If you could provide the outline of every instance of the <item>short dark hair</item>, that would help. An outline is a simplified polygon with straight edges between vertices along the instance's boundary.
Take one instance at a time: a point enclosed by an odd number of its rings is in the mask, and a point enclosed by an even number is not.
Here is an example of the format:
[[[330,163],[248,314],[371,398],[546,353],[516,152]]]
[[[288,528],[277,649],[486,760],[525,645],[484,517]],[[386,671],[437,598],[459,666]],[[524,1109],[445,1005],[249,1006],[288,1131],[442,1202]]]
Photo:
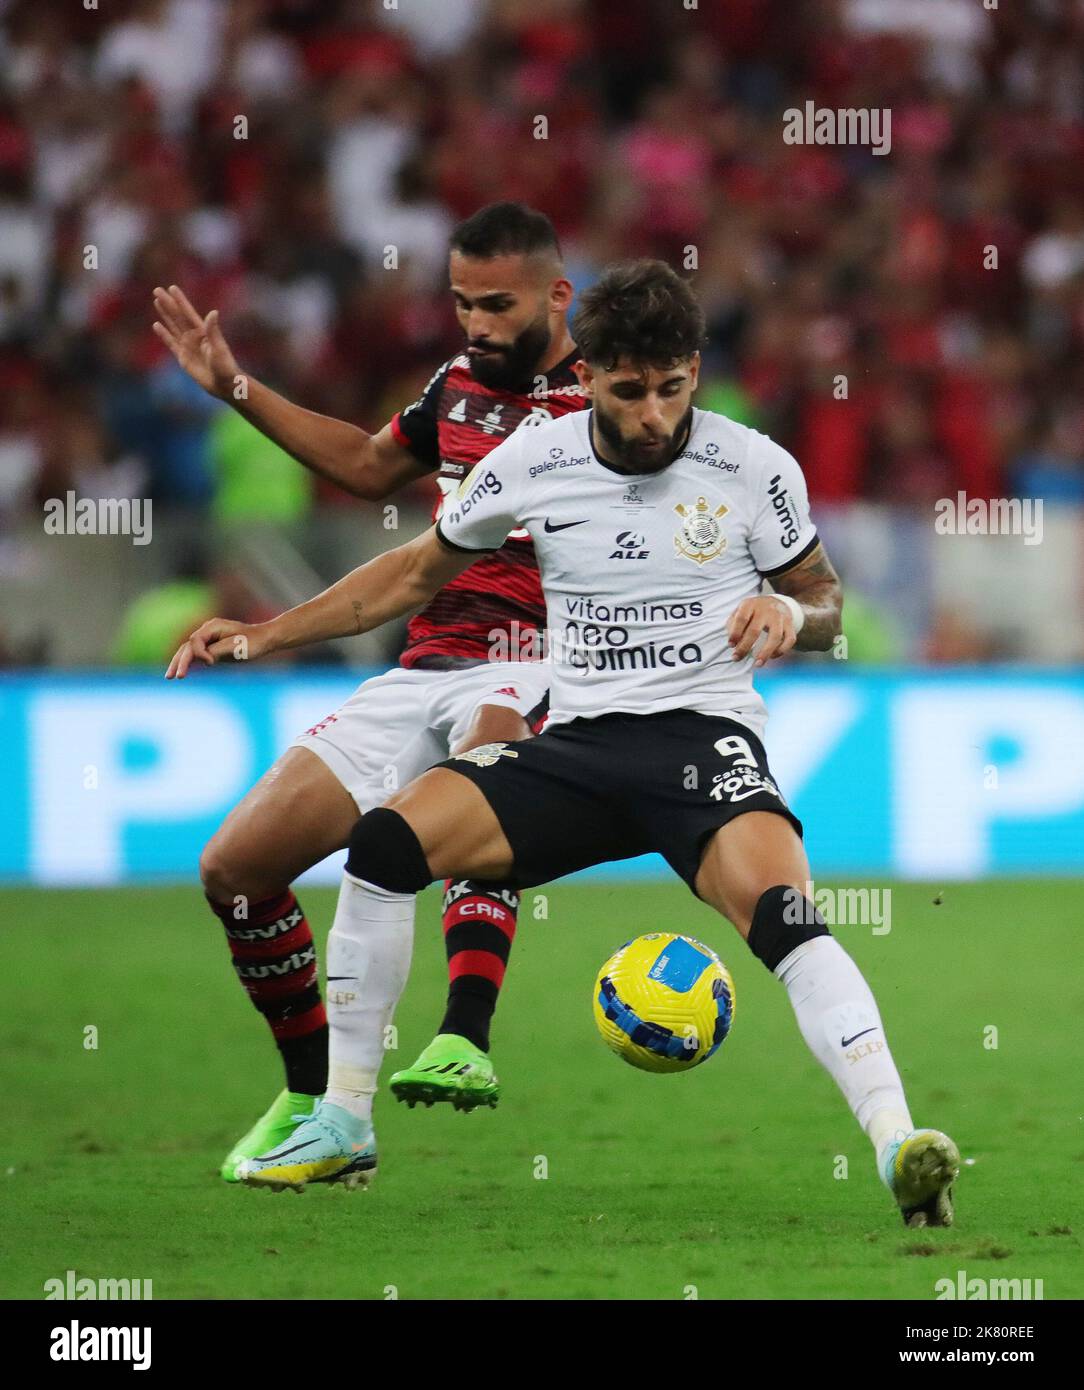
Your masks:
[[[518,202],[504,201],[484,206],[455,227],[450,238],[450,249],[472,258],[487,259],[502,255],[517,254],[527,255],[548,252],[561,258],[561,248],[553,225],[545,214]]]
[[[604,273],[600,280],[581,295],[572,326],[573,336],[585,361],[611,371],[623,357],[639,364],[669,367],[699,351],[705,339],[705,316],[690,284],[662,260],[640,259],[613,266]]]

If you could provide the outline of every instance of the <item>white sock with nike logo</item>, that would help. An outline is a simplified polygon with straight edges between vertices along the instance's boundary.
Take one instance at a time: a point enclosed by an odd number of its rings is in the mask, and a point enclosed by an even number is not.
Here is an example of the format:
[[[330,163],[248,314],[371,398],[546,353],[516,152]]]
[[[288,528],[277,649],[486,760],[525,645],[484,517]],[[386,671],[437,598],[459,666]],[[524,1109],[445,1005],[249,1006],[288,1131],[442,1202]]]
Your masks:
[[[364,1120],[370,1119],[379,1070],[385,1056],[385,1034],[409,974],[413,946],[415,896],[393,893],[344,873],[335,915],[327,946],[327,1007],[329,1026],[329,1081],[326,1099]]]
[[[875,1147],[879,1173],[888,1145],[911,1132],[913,1127],[900,1078],[889,1050],[876,1002],[861,972],[834,937],[818,936],[799,945],[784,958],[773,973],[785,985],[803,1037],[813,1054],[835,1080],[857,1120]]]

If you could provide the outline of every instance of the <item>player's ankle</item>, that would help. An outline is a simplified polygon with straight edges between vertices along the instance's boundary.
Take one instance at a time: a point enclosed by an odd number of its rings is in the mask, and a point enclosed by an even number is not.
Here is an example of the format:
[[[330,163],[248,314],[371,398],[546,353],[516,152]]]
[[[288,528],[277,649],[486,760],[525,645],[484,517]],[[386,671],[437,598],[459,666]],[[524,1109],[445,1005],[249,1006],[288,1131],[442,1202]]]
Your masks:
[[[355,1119],[365,1124],[372,1123],[373,1092],[355,1092],[333,1088],[328,1090],[323,1099],[325,1104],[335,1106],[351,1115]]]

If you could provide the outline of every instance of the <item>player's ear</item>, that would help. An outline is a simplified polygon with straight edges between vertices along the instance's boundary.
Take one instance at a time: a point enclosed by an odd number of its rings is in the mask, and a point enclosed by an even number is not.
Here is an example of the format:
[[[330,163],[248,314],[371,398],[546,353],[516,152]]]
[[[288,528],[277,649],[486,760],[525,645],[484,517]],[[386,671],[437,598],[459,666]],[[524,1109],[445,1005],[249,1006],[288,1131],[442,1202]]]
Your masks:
[[[572,366],[581,387],[589,398],[593,398],[594,371],[585,359],[579,359]]]
[[[689,370],[691,390],[695,391],[698,385],[699,372],[701,363],[701,356],[698,350],[691,356],[690,361]]]
[[[566,313],[574,296],[574,289],[570,281],[562,277],[553,281],[550,287],[549,302],[551,310]]]

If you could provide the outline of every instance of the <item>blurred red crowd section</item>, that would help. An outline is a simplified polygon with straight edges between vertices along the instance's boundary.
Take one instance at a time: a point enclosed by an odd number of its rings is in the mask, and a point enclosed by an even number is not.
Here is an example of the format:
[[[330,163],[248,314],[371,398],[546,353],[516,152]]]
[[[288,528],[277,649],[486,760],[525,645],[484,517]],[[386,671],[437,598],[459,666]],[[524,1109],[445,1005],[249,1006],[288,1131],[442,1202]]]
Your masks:
[[[658,254],[694,274],[711,324],[704,399],[770,432],[802,460],[815,501],[869,498],[920,505],[956,493],[1084,499],[1084,7],[1076,0],[1043,0],[988,9],[970,0],[397,0],[128,0],[91,9],[13,0],[0,26],[0,522],[69,487],[140,491],[177,506],[212,506],[216,485],[212,412],[150,334],[152,286],[180,282],[200,309],[215,307],[244,367],[305,405],[377,429],[459,343],[443,273],[446,238],[455,221],[491,199],[518,198],[544,209],[556,223],[578,288],[617,257]],[[891,150],[784,142],[784,112],[812,101],[818,107],[890,111]]]

